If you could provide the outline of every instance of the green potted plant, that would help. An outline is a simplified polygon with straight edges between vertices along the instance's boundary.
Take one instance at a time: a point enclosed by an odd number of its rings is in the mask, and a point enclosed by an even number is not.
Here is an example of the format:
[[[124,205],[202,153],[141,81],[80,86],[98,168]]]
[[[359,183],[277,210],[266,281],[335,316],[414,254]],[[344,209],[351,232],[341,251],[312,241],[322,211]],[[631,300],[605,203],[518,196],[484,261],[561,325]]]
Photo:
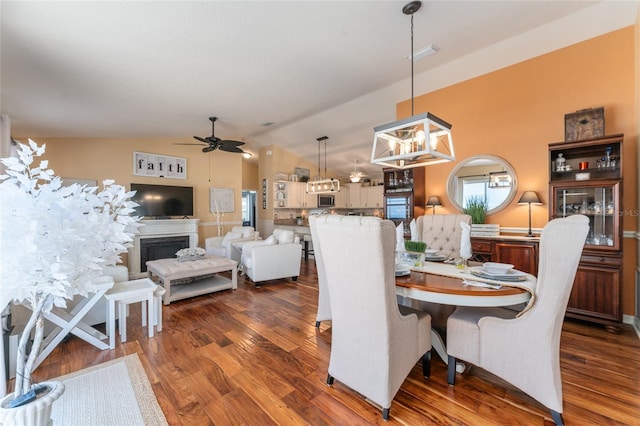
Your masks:
[[[413,261],[413,266],[420,267],[424,266],[425,256],[425,251],[427,246],[425,242],[417,241],[405,241],[405,250],[407,254]]]
[[[487,208],[487,204],[483,197],[479,196],[472,196],[466,199],[466,205],[463,210],[463,213],[471,216],[472,220],[472,224],[483,224],[485,223]]]
[[[62,307],[75,295],[86,295],[91,291],[93,281],[102,275],[103,267],[120,262],[120,255],[131,245],[139,217],[131,216],[137,204],[131,201],[132,194],[110,180],[103,181],[103,189],[77,185],[63,186],[59,177],[55,177],[53,170],[48,169],[48,161],[40,161],[38,166],[33,165],[35,158],[44,155],[45,145],[39,146],[29,139],[29,144],[18,144],[18,156],[1,159],[6,168],[6,174],[0,176],[0,208],[2,228],[0,235],[0,274],[2,278],[0,289],[0,312],[12,302],[27,305],[32,312],[19,341],[16,362],[15,392],[0,399],[0,424],[50,424],[51,405],[64,392],[64,384],[54,381],[32,386],[32,369],[42,346],[44,335],[44,315],[55,306]],[[15,401],[32,401],[15,407]],[[33,342],[28,346],[33,331]]]

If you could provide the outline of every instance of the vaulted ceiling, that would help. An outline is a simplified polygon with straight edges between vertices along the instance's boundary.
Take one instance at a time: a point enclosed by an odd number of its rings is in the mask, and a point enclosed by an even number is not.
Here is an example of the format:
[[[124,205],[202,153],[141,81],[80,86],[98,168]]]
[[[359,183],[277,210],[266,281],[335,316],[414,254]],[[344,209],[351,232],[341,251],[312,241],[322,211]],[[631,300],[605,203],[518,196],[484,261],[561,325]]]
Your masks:
[[[46,2],[4,1],[0,2],[1,112],[11,117],[13,134],[18,137],[179,137],[190,143],[193,135],[208,136],[212,132],[208,116],[217,116],[216,136],[245,141],[247,150],[257,154],[259,147],[275,144],[309,161],[317,161],[317,137],[328,135],[327,161],[329,168],[346,177],[358,160],[359,169],[376,176],[380,168],[369,164],[373,127],[394,120],[396,103],[410,98],[410,18],[401,11],[406,1],[266,1]],[[415,63],[415,93],[420,94],[463,80],[635,23],[639,2],[589,1],[425,1],[414,17],[414,51],[435,43],[440,52]]]

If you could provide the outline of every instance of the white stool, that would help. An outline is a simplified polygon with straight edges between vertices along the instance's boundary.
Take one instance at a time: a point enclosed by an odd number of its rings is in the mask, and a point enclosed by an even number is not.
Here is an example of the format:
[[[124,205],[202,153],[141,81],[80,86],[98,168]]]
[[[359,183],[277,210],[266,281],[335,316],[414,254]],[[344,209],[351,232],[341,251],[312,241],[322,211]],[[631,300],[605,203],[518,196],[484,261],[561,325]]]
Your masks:
[[[126,341],[126,307],[131,303],[142,302],[142,326],[149,324],[148,329],[148,336],[153,338],[153,326],[158,322],[158,316],[154,312],[160,312],[160,308],[153,306],[159,303],[161,296],[155,296],[158,287],[151,279],[146,278],[136,280],[119,282],[114,284],[112,288],[108,290],[104,297],[107,301],[108,305],[106,323],[107,321],[107,330],[109,337],[109,349],[115,348],[115,305],[118,304],[119,312],[119,330],[122,342]],[[149,308],[147,316],[147,303]]]

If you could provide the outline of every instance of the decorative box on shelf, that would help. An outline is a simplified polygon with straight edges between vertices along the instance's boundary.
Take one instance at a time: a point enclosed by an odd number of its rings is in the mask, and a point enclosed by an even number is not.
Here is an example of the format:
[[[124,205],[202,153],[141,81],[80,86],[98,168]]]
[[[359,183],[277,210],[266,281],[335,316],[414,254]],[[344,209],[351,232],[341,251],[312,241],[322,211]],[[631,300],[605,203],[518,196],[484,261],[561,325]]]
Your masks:
[[[580,110],[574,113],[565,114],[565,142],[596,138],[604,136],[604,107],[599,107],[597,108],[593,108]]]
[[[500,224],[471,224],[471,236],[498,236],[500,232]]]

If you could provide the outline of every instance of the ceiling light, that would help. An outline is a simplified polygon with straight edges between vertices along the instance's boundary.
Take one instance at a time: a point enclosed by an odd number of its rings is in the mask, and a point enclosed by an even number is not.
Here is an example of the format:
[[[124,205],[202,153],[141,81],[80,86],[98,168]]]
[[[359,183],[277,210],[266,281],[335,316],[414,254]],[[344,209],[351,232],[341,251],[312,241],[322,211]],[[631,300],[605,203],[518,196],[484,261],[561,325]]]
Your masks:
[[[248,152],[244,151],[242,154],[242,156],[246,159],[248,159],[252,157],[252,154]]]
[[[374,138],[371,159],[371,163],[399,169],[405,169],[455,161],[450,124],[430,113],[424,113],[414,116],[414,83],[413,63],[417,55],[413,55],[413,14],[421,8],[421,1],[413,1],[403,6],[403,13],[411,15],[411,55],[414,59],[411,63],[411,117],[380,126],[374,128]]]
[[[357,165],[359,161],[355,159],[354,164],[354,169],[351,173],[349,178],[352,183],[356,183],[360,182],[361,178],[363,177],[363,173],[357,171]]]
[[[312,194],[336,193],[340,191],[340,182],[338,179],[322,177],[320,174],[320,144],[324,142],[325,156],[325,176],[326,174],[326,146],[328,138],[327,136],[323,136],[317,139],[318,143],[318,175],[316,179],[307,182],[306,187],[306,192]]]
[[[423,48],[424,49],[419,50],[412,54],[405,56],[405,59],[409,59],[413,57],[413,61],[417,61],[433,54],[437,53],[440,49],[436,46],[434,44],[430,44]]]

